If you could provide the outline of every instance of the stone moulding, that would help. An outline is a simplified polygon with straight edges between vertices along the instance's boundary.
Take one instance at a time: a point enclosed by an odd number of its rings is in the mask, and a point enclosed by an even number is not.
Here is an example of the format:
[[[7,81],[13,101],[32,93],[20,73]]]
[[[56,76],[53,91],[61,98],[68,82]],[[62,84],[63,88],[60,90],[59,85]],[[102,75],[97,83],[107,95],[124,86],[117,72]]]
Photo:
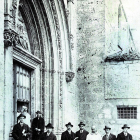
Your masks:
[[[66,77],[66,82],[71,82],[73,79],[75,75],[75,73],[71,72],[67,72],[65,73]]]
[[[136,52],[132,51],[134,52],[131,52],[123,54],[114,54],[106,57],[104,61],[104,62],[108,62],[117,61],[115,62],[123,61],[127,61],[140,60],[140,54]]]
[[[28,66],[33,69],[36,69],[37,65],[41,64],[42,62],[43,61],[33,55],[22,48],[21,48],[17,46],[18,47],[14,47],[13,50],[13,56],[14,60],[16,60]]]

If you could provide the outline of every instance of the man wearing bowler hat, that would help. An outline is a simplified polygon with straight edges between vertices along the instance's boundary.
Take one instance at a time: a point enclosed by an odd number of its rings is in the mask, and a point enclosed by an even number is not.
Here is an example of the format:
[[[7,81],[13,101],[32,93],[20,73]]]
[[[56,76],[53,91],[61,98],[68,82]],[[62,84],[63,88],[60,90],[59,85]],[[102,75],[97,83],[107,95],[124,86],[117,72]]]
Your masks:
[[[28,125],[24,123],[24,119],[27,117],[23,114],[21,114],[18,116],[19,122],[19,123],[14,126],[13,130],[12,135],[15,140],[28,140],[28,139],[30,135],[30,129]]]
[[[40,136],[44,131],[45,124],[44,120],[41,116],[42,113],[39,111],[36,112],[37,116],[37,117],[33,119],[32,126],[32,140],[39,140]]]
[[[41,135],[40,140],[57,140],[56,136],[52,133],[53,128],[54,128],[50,122],[49,124],[48,124],[44,127],[46,127],[46,132]]]
[[[104,129],[106,134],[103,136],[102,140],[116,140],[116,136],[110,133],[111,127],[107,126],[106,125]]]
[[[132,135],[128,133],[128,129],[130,129],[130,127],[126,124],[124,124],[123,128],[122,126],[123,131],[123,133],[122,131],[119,135],[118,133],[117,140],[132,140]]]
[[[75,138],[75,133],[73,133],[71,129],[72,129],[73,126],[70,122],[64,126],[68,127],[67,128],[67,130],[66,131],[62,133],[61,138],[61,140],[74,140]]]
[[[85,124],[82,122],[81,121],[78,125],[80,129],[80,130],[76,132],[76,137],[78,137],[78,140],[86,140],[86,138],[89,133],[90,132],[87,132],[84,128]]]

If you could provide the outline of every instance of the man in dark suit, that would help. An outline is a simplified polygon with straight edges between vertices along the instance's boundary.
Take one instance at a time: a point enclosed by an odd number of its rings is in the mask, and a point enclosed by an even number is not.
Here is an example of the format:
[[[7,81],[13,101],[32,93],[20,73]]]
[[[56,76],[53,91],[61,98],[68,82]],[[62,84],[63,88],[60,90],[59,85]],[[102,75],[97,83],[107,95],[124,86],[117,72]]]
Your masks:
[[[44,134],[44,130],[45,124],[44,120],[41,116],[41,112],[39,111],[36,112],[37,116],[37,117],[33,119],[32,126],[32,140],[39,140],[40,137],[43,132]]]
[[[22,114],[21,113],[18,117],[19,121],[19,123],[14,126],[13,130],[12,135],[15,140],[28,140],[28,139],[30,135],[30,130],[28,125],[24,123],[24,118],[25,120],[26,116]]]
[[[102,140],[116,140],[116,136],[110,133],[111,127],[107,126],[106,125],[104,129],[106,134],[106,135],[103,136]]]
[[[82,122],[81,121],[78,125],[80,129],[80,130],[76,132],[76,138],[78,138],[78,140],[86,140],[86,138],[89,133],[90,132],[87,132],[84,128],[85,124]]]
[[[126,124],[124,124],[123,128],[122,126],[123,131],[123,133],[122,131],[119,135],[118,133],[117,140],[132,140],[132,135],[128,133],[128,129],[130,129],[130,127]]]
[[[64,126],[68,127],[67,128],[67,130],[66,131],[62,133],[61,138],[61,140],[74,140],[75,138],[75,133],[73,133],[71,129],[73,126],[70,122]]]
[[[54,128],[50,122],[46,127],[45,125],[46,129],[46,132],[41,135],[40,140],[57,140],[56,136],[52,133],[53,128]]]

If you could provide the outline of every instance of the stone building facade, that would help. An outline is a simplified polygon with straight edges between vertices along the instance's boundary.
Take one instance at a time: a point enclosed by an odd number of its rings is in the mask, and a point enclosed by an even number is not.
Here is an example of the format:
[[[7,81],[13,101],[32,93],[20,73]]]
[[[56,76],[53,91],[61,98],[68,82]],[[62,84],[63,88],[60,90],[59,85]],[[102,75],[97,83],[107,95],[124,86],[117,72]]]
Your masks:
[[[84,120],[87,125],[87,129],[90,131],[90,125],[96,125],[99,131],[103,136],[104,132],[103,129],[105,124],[112,126],[112,132],[116,135],[122,131],[121,126],[126,123],[130,125],[131,127],[130,131],[135,139],[139,139],[139,127],[140,123],[139,118],[140,97],[139,90],[139,73],[140,75],[139,67],[140,63],[139,58],[138,45],[134,43],[133,33],[129,24],[129,19],[125,8],[124,1],[113,0],[91,0],[85,1],[77,0],[77,54],[77,85],[79,97],[79,119],[80,121]],[[136,116],[132,118],[133,111]]]
[[[38,1],[30,0],[2,0],[0,13],[1,21],[0,33],[1,35],[1,55],[0,53],[1,65],[0,69],[1,71],[1,99],[1,113],[0,117],[1,121],[0,132],[0,139],[7,140],[12,138],[10,133],[12,130],[13,125],[17,123],[17,112],[21,112],[21,107],[24,105],[28,107],[28,112],[31,116],[31,121],[35,116],[35,112],[40,109],[43,114],[46,124],[50,122],[54,125],[54,131],[58,137],[59,137],[62,132],[65,128],[65,124],[70,121],[76,124],[78,121],[78,110],[77,106],[78,101],[78,97],[75,91],[74,85],[76,80],[74,79],[75,73],[76,61],[72,58],[75,51],[74,43],[71,47],[70,43],[72,36],[69,28],[66,7],[67,6],[65,1],[53,0],[36,0]]]
[[[139,75],[140,77],[139,67],[140,63],[138,50],[133,38],[133,34],[127,18],[123,1],[113,0],[1,0],[0,11],[0,46],[0,60],[0,72],[1,76],[0,81],[0,103],[1,107],[0,116],[0,122],[2,122],[0,128],[0,139],[8,140],[11,139],[10,134],[12,127],[16,122],[16,114],[20,110],[22,105],[26,105],[29,109],[31,116],[31,122],[35,115],[36,110],[42,110],[46,124],[50,122],[54,125],[54,132],[60,140],[61,133],[65,130],[65,124],[71,121],[74,126],[73,131],[75,132],[78,128],[78,124],[81,120],[86,123],[86,128],[89,132],[91,125],[96,125],[99,132],[103,135],[103,131],[104,125],[111,125],[113,133],[117,135],[120,131],[123,124],[128,123],[131,127],[130,131],[135,139],[139,139],[140,112]]]

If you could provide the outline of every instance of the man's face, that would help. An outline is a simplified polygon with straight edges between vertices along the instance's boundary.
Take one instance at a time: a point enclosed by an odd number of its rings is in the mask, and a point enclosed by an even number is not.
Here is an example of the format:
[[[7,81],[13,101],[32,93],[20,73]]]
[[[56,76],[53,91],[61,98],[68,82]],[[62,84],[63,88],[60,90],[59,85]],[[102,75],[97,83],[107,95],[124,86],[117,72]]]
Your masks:
[[[106,134],[109,134],[110,133],[110,129],[105,129]]]
[[[27,112],[27,108],[26,109],[25,107],[24,112]]]
[[[81,125],[79,126],[80,130],[84,130],[84,125]]]
[[[40,113],[37,113],[37,116],[38,118],[42,116],[41,115]]]
[[[23,112],[27,112],[27,107],[25,106],[23,106],[22,109]]]
[[[91,127],[91,129],[92,133],[96,133],[96,131],[97,131],[95,127]]]
[[[69,130],[70,131],[72,127],[71,125],[67,125],[67,130]]]
[[[50,127],[46,128],[46,132],[49,133],[53,132],[52,131],[52,128],[48,128]]]
[[[24,117],[20,117],[19,119],[21,124],[22,123],[24,122]]]
[[[125,128],[124,127],[123,132],[127,133],[128,129],[129,128]]]

